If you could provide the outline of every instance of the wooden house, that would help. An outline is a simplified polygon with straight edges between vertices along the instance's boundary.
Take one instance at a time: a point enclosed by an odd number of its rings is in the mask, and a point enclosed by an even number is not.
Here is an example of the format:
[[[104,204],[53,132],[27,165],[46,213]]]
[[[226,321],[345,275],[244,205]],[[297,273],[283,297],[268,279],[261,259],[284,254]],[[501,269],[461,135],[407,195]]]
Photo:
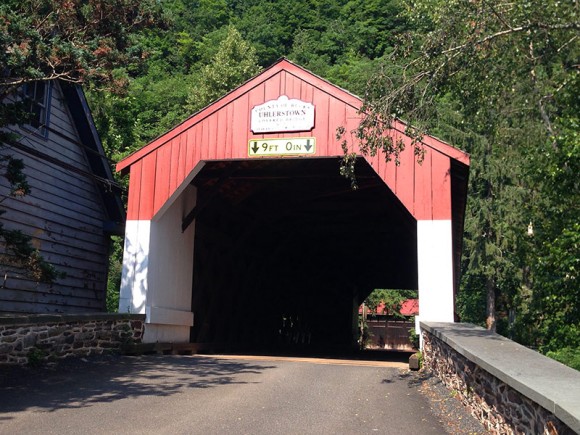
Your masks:
[[[62,275],[52,284],[37,282],[25,268],[14,266],[10,253],[0,239],[0,313],[72,313],[105,311],[105,304],[110,235],[123,233],[124,212],[119,188],[114,181],[83,92],[79,86],[54,81],[32,83],[23,88],[17,98],[25,98],[33,116],[28,125],[13,126],[9,129],[18,135],[18,139],[2,146],[1,152],[22,160],[25,166],[24,172],[31,189],[30,194],[19,198],[9,196],[9,185],[6,177],[0,177],[1,206],[5,211],[0,218],[5,229],[17,229],[32,237],[32,244],[48,262]]]

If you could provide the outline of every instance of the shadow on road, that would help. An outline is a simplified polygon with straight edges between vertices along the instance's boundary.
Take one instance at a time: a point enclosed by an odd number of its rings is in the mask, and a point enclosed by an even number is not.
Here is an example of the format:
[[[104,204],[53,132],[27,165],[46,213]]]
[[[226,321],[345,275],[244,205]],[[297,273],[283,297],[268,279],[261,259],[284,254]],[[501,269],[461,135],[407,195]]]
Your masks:
[[[257,374],[276,367],[229,361],[190,357],[163,355],[154,356],[150,355],[137,357],[117,356],[93,357],[86,359],[69,358],[60,362],[54,367],[29,368],[25,367],[0,367],[0,420],[7,419],[2,413],[22,411],[32,409],[50,411],[66,408],[82,408],[98,402],[110,402],[126,398],[133,398],[141,396],[167,396],[176,394],[185,389],[198,388],[211,388],[229,384],[244,383],[237,380],[237,376],[244,373]]]
[[[389,372],[390,376],[388,378],[384,378],[381,382],[383,384],[393,384],[402,381],[406,381],[408,388],[414,388],[422,386],[425,381],[428,381],[434,378],[434,376],[431,372],[427,371],[421,371],[417,372],[413,371],[401,371],[397,372]]]

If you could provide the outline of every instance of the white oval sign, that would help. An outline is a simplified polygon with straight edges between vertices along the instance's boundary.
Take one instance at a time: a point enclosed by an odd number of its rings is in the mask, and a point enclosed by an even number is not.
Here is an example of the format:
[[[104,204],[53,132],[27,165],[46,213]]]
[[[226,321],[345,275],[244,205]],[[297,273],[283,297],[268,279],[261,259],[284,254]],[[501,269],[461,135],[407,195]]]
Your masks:
[[[255,106],[251,112],[251,132],[256,133],[283,132],[310,131],[314,126],[314,105],[297,99],[289,99],[287,96],[283,95],[277,99],[268,101],[263,104]]]

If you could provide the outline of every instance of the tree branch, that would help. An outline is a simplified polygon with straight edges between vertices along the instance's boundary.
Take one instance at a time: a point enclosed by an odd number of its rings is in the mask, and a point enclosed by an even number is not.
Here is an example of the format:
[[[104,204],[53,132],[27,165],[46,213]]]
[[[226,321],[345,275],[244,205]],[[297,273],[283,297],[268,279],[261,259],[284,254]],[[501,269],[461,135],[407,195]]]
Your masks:
[[[577,23],[555,24],[551,25],[540,23],[534,23],[524,26],[514,27],[491,34],[477,41],[470,41],[460,45],[442,51],[441,54],[446,54],[462,50],[467,47],[473,45],[481,45],[494,39],[514,33],[518,33],[537,28],[547,30],[573,30],[580,31],[580,23],[576,22]]]

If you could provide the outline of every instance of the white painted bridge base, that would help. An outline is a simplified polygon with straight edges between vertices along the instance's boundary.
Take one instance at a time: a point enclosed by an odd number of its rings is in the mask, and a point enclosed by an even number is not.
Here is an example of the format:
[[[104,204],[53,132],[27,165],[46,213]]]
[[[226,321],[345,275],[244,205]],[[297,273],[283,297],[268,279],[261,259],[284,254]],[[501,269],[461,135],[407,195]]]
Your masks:
[[[151,221],[135,220],[128,220],[126,224],[125,244],[119,308],[120,313],[146,314],[145,329],[143,339],[144,343],[159,342],[189,342],[190,328],[193,324],[193,314],[191,310],[191,294],[193,274],[193,250],[195,225],[190,225],[185,232],[181,231],[182,219],[196,204],[196,189],[189,184],[173,203]]]

